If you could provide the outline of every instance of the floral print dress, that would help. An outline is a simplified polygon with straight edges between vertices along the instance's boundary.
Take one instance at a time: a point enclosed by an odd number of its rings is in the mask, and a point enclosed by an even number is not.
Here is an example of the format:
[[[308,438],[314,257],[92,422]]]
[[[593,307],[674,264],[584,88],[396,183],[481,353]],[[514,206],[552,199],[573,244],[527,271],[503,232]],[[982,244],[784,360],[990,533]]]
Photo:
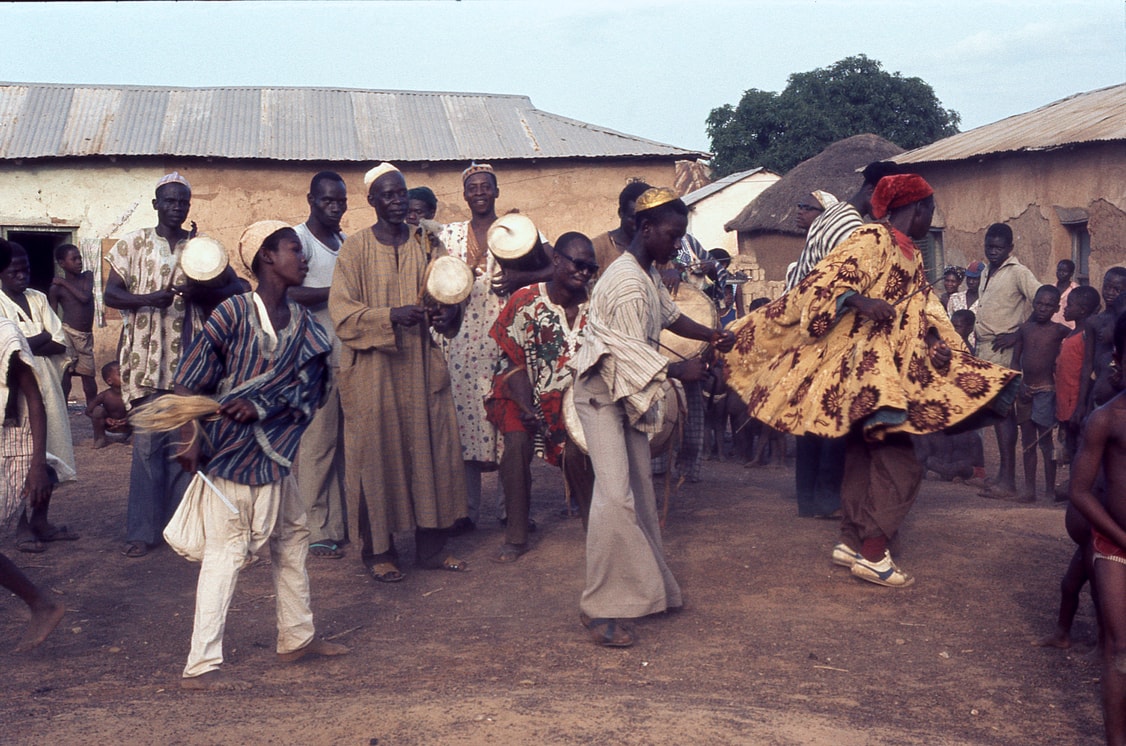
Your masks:
[[[491,283],[496,267],[491,251],[474,252],[483,258],[477,267],[473,267],[476,276],[473,288],[466,305],[460,330],[452,340],[437,335],[447,359],[464,461],[473,461],[485,464],[498,464],[502,443],[496,427],[487,419],[484,403],[492,388],[494,370],[502,352],[489,334],[506,300],[491,291]],[[447,224],[439,237],[449,254],[467,262],[470,258],[470,242],[475,241],[468,222]]]

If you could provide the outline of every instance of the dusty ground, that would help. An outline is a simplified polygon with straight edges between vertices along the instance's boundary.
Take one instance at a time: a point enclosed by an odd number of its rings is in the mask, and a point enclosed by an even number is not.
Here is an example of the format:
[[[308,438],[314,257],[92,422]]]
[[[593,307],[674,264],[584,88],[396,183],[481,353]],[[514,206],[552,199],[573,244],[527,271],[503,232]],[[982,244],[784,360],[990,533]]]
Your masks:
[[[1021,506],[982,500],[971,487],[928,481],[902,536],[898,561],[918,577],[915,587],[896,591],[863,584],[827,562],[835,531],[831,522],[795,518],[790,469],[746,469],[733,462],[710,464],[702,484],[685,486],[674,501],[665,535],[670,562],[686,592],[687,609],[639,623],[640,643],[629,650],[602,650],[588,641],[576,618],[583,573],[583,534],[579,521],[558,516],[562,493],[554,471],[538,465],[534,514],[539,523],[535,550],[510,567],[486,561],[503,537],[494,519],[453,546],[474,565],[464,576],[416,570],[401,585],[379,585],[366,578],[355,555],[339,561],[309,558],[318,631],[352,647],[350,656],[281,666],[274,661],[273,597],[269,570],[261,565],[244,573],[228,620],[226,669],[255,683],[253,691],[234,694],[191,694],[177,688],[190,634],[196,567],[165,549],[138,560],[120,555],[130,447],[91,451],[83,417],[74,418],[82,482],[58,491],[52,515],[84,535],[36,556],[10,552],[35,580],[56,592],[69,609],[57,633],[31,655],[3,657],[3,743],[93,743],[522,744],[1073,744],[1101,742],[1098,666],[1087,654],[1096,630],[1087,593],[1074,631],[1081,643],[1068,652],[1029,645],[1054,625],[1060,577],[1073,549],[1064,532],[1062,508],[1043,503]],[[14,596],[0,604],[0,638],[15,640],[27,616]]]

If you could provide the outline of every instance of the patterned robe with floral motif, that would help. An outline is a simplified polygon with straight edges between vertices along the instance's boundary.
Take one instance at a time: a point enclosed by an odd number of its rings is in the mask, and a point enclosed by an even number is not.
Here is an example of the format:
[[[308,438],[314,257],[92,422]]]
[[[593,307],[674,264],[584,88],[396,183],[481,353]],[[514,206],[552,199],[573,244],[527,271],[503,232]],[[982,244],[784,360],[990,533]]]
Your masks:
[[[987,417],[1007,413],[1019,382],[1019,373],[971,356],[959,339],[935,293],[930,289],[918,251],[907,235],[875,223],[859,229],[827,255],[793,290],[734,323],[736,346],[727,356],[730,386],[747,402],[750,415],[783,432],[839,437],[858,426],[876,441],[892,431],[917,434],[982,425]],[[887,301],[896,309],[895,319],[882,323],[863,318],[842,304],[852,293]],[[928,355],[926,337],[932,327],[954,351],[947,368],[935,368]]]
[[[491,283],[496,267],[493,255],[485,249],[482,254],[482,266],[474,267],[476,277],[471,294],[465,306],[462,324],[457,335],[451,339],[434,335],[446,356],[457,417],[463,460],[491,464],[499,463],[503,443],[495,426],[487,419],[484,403],[492,388],[494,370],[502,352],[489,334],[506,300],[491,291]],[[448,254],[469,262],[469,243],[473,238],[468,222],[447,224],[439,237]]]

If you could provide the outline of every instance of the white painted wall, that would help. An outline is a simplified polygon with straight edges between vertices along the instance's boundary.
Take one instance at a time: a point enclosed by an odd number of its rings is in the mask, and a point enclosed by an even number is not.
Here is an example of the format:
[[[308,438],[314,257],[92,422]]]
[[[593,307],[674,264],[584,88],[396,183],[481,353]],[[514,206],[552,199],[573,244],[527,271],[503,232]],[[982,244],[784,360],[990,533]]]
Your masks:
[[[715,193],[690,206],[688,232],[698,239],[705,249],[724,248],[734,257],[738,254],[737,232],[725,232],[723,225],[735,217],[755,198],[781,177],[769,172],[759,172],[750,176]]]

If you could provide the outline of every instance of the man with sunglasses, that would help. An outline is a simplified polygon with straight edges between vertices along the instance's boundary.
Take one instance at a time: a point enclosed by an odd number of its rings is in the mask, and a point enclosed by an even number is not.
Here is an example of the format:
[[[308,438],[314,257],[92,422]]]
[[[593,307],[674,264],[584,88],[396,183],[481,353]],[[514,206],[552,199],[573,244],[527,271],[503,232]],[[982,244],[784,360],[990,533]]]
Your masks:
[[[558,238],[552,259],[553,273],[551,280],[517,290],[506,303],[490,332],[502,353],[486,405],[487,418],[503,434],[504,450],[499,464],[500,480],[504,491],[507,516],[505,542],[491,559],[500,564],[512,563],[527,551],[531,479],[530,464],[534,454],[563,469],[569,495],[578,503],[585,526],[593,488],[593,470],[589,459],[568,436],[563,417],[563,398],[573,379],[568,364],[578,347],[587,318],[588,283],[599,270],[592,241],[581,233],[569,232]]]

